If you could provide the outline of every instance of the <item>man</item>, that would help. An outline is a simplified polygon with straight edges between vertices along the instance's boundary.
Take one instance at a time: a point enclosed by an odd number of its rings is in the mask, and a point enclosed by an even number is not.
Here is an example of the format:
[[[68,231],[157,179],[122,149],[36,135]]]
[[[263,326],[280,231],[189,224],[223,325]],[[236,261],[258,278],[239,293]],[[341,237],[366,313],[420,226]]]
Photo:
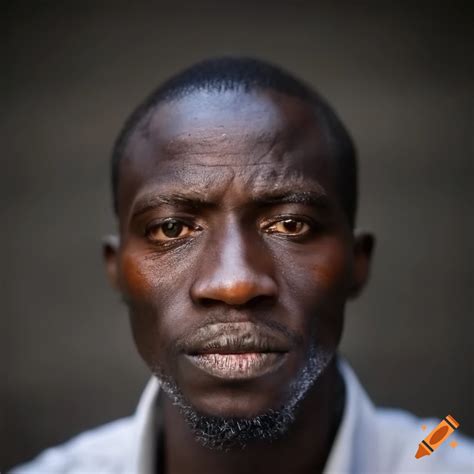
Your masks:
[[[346,301],[360,293],[368,279],[374,236],[354,230],[357,199],[357,168],[353,142],[332,109],[318,94],[279,68],[257,60],[242,58],[222,58],[200,62],[166,82],[132,113],[115,145],[112,167],[114,204],[119,224],[119,236],[106,239],[104,250],[108,276],[127,304],[137,350],[154,375],[146,389],[135,415],[82,435],[50,451],[15,472],[200,473],[299,473],[472,472],[472,442],[463,439],[456,450],[445,449],[416,460],[415,451],[424,434],[419,430],[423,422],[404,412],[374,409],[347,363],[337,358]]]

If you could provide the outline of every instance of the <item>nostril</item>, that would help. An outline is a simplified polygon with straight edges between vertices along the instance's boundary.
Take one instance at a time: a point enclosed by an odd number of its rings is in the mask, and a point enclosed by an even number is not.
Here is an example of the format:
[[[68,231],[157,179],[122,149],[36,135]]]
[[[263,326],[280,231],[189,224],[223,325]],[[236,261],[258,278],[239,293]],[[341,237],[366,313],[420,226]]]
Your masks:
[[[258,295],[243,303],[239,304],[227,304],[228,307],[231,307],[236,309],[240,309],[244,308],[249,309],[257,308],[262,309],[266,307],[270,307],[274,302],[274,298],[270,296],[264,295]],[[217,304],[218,306],[223,302],[216,299],[210,298],[201,298],[199,301],[200,305],[205,308],[210,308]]]
[[[200,303],[203,307],[208,308],[212,306],[216,303],[217,303],[217,300],[213,300],[212,298],[201,298]]]
[[[274,300],[275,299],[271,296],[267,295],[258,295],[249,300],[246,304],[246,306],[251,307],[257,307],[261,308],[272,304]]]

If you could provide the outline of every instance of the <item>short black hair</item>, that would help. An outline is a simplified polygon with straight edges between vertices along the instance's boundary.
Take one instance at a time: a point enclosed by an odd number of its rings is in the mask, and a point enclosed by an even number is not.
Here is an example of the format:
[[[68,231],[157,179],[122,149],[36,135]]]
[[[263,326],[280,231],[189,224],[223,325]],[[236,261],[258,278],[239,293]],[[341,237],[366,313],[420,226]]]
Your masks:
[[[118,198],[119,166],[130,138],[138,128],[145,128],[159,103],[183,97],[196,91],[203,90],[220,92],[236,90],[252,91],[270,89],[291,96],[297,97],[313,105],[318,119],[324,127],[331,152],[331,156],[336,166],[337,186],[343,208],[352,227],[354,227],[358,196],[358,186],[356,150],[351,137],[331,106],[312,88],[286,71],[275,65],[258,59],[245,57],[218,57],[204,60],[193,65],[173,76],[159,86],[136,108],[126,121],[114,145],[112,155],[112,186],[114,210],[118,215]]]

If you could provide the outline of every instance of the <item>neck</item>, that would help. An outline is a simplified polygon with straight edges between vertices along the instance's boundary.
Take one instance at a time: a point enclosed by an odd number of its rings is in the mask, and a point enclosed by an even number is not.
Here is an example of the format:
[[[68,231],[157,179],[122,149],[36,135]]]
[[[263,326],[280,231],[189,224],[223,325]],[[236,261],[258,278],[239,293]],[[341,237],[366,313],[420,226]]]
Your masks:
[[[291,472],[297,474],[322,472],[325,464],[341,419],[345,398],[344,383],[333,358],[333,360],[308,393],[298,408],[294,422],[284,437],[272,442],[258,441],[248,445],[243,449],[236,449],[228,451],[215,451],[201,446],[196,440],[176,406],[175,407],[166,395],[163,399],[164,423],[164,474],[188,474],[196,472],[238,474],[260,470],[278,474]]]

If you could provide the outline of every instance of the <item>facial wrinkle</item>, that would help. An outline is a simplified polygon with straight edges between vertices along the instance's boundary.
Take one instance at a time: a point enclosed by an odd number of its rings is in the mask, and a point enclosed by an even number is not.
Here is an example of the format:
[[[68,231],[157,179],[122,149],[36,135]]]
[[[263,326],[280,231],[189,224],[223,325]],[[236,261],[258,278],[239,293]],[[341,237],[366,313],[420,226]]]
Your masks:
[[[261,171],[255,171],[246,179],[246,185],[254,189],[256,194],[262,191],[274,192],[278,192],[279,189],[288,188],[289,182],[296,191],[297,188],[306,189],[310,188],[312,189],[324,191],[319,184],[313,180],[311,180],[300,171],[294,167],[286,166],[274,167],[262,169]]]
[[[160,145],[160,152],[164,155],[170,157],[185,155],[190,153],[203,154],[209,153],[214,149],[228,148],[233,149],[237,144],[241,145],[246,144],[246,148],[250,150],[267,145],[269,150],[281,139],[281,133],[277,131],[273,132],[262,131],[242,133],[231,133],[223,126],[216,129],[193,130],[188,133],[183,133],[170,138],[167,142]],[[244,152],[243,148],[240,152]]]

